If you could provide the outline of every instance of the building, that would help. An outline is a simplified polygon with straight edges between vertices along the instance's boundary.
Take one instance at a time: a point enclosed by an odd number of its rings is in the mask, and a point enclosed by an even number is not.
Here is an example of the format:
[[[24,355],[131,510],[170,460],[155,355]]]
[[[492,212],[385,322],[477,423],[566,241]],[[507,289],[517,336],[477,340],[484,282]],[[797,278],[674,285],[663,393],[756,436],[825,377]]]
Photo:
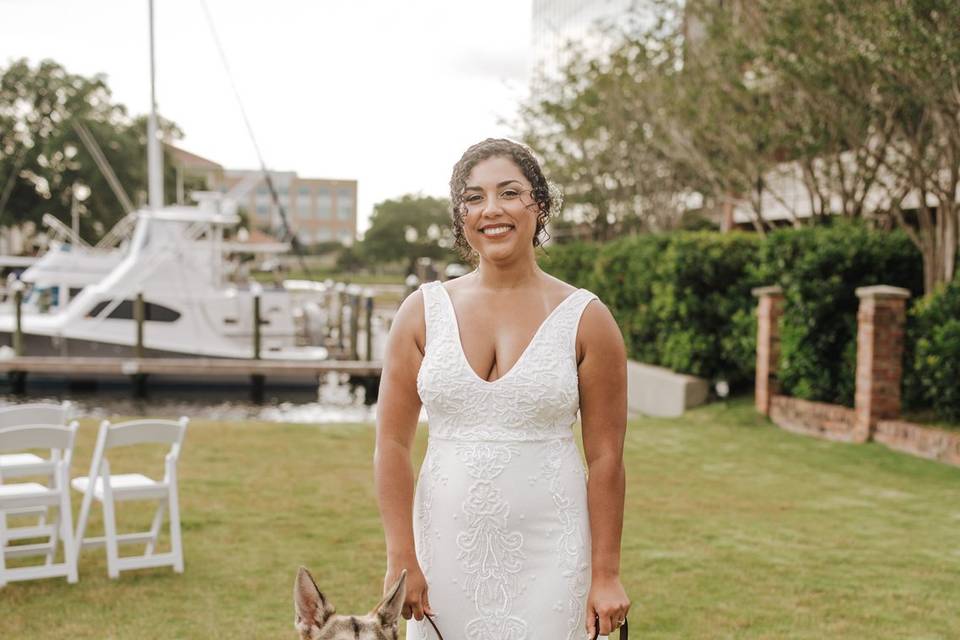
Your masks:
[[[291,227],[300,243],[305,246],[334,241],[350,246],[357,236],[357,181],[316,178],[301,178],[294,172],[271,172],[271,181]],[[227,169],[219,190],[229,194],[248,215],[251,227],[279,232],[283,227],[281,218],[262,173],[258,171]]]
[[[294,172],[271,172],[271,179],[290,226],[302,246],[335,241],[348,246],[355,241],[357,234],[357,181],[300,177]],[[176,172],[176,201],[182,204],[187,202],[188,192],[196,189],[219,191],[237,202],[240,209],[248,214],[250,233],[259,228],[280,237],[284,230],[279,210],[275,205],[261,170],[228,170],[215,162],[174,146],[166,144],[167,157]]]

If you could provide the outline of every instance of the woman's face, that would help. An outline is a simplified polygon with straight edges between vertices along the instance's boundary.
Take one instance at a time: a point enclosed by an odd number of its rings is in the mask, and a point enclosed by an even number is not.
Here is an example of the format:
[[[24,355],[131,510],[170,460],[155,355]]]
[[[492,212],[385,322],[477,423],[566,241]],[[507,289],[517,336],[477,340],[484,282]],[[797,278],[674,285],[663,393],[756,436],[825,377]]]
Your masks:
[[[533,197],[530,183],[517,165],[509,157],[491,157],[477,163],[468,176],[463,195],[463,230],[468,244],[484,259],[498,261],[526,252],[532,253],[538,207]]]

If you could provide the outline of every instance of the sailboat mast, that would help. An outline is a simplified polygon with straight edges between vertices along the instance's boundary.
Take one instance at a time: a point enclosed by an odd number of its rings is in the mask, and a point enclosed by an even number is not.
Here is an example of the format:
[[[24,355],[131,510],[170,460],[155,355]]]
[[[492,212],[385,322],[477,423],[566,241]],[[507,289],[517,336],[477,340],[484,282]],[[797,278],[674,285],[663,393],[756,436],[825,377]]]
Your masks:
[[[158,135],[157,108],[155,88],[154,22],[154,5],[153,0],[148,0],[149,8],[149,15],[150,75],[150,93],[151,105],[148,123],[147,155],[148,163],[148,187],[149,205],[151,209],[156,210],[163,207],[162,153]]]

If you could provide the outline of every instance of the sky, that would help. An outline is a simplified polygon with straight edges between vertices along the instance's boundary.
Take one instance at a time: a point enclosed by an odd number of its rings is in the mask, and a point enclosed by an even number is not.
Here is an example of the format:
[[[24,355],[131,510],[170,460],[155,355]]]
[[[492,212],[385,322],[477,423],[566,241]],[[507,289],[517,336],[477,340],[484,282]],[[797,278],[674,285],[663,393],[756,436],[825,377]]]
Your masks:
[[[299,0],[206,0],[235,82],[268,168],[296,172],[299,176],[358,180],[358,227],[362,233],[375,203],[408,193],[446,196],[450,170],[467,146],[488,136],[512,136],[517,104],[526,99],[531,59],[531,0]],[[24,56],[34,63],[49,57],[76,74],[105,73],[114,98],[135,114],[149,111],[148,0],[0,0],[0,66]],[[159,114],[177,123],[186,135],[178,145],[231,169],[257,168],[259,164],[199,0],[154,0],[157,98]]]

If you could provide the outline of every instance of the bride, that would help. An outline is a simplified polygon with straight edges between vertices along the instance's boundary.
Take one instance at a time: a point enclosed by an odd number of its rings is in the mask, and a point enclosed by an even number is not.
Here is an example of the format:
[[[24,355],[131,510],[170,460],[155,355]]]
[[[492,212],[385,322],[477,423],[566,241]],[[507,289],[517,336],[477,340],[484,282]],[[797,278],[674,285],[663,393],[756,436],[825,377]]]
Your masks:
[[[386,586],[407,570],[404,616],[409,640],[435,638],[434,625],[450,640],[515,640],[570,639],[609,633],[623,623],[630,606],[619,573],[625,482],[623,456],[626,416],[626,359],[623,338],[610,312],[590,291],[574,287],[540,270],[534,250],[543,242],[545,222],[560,205],[530,149],[509,140],[488,139],[469,148],[455,166],[450,184],[456,246],[477,265],[474,271],[449,283],[427,282],[402,303],[391,328],[384,360],[378,406],[375,463],[376,487],[387,547]],[[428,424],[427,450],[415,488],[411,454],[421,406],[425,407]],[[572,434],[579,413],[582,433],[583,458]]]

